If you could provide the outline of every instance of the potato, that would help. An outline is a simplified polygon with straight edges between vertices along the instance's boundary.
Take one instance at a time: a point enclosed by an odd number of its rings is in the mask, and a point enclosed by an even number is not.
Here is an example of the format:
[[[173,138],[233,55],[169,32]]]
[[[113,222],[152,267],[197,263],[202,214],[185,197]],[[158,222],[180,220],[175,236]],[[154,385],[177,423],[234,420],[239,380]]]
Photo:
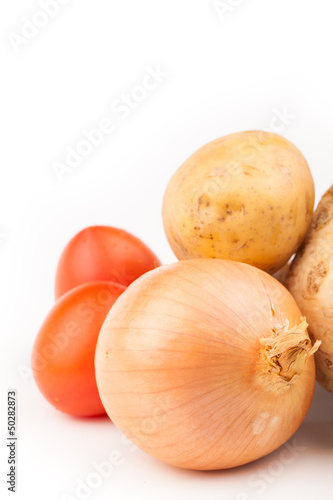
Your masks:
[[[168,240],[178,260],[194,258],[219,258],[245,262],[271,273],[281,268],[298,249],[304,238],[312,217],[314,201],[314,186],[312,176],[307,163],[300,151],[291,142],[280,136],[269,132],[249,131],[225,136],[206,145],[193,154],[179,169],[172,178],[166,190],[163,205],[163,221]]]
[[[333,185],[322,198],[315,213],[310,229],[302,246],[292,263],[286,279],[286,284],[299,306],[302,312],[306,317],[309,324],[309,330],[313,338],[322,342],[321,346],[315,356],[318,381],[328,390],[333,393]]]
[[[292,257],[285,265],[276,272],[273,275],[274,278],[279,281],[282,285],[286,286],[286,279],[289,272],[291,261],[292,263]]]

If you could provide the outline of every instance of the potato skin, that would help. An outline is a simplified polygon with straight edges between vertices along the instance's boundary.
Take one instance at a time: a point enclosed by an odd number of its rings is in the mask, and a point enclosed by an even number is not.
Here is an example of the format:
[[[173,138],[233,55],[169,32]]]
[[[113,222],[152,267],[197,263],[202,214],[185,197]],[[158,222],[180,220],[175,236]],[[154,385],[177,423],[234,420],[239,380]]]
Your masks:
[[[292,294],[302,312],[306,317],[309,324],[310,335],[317,340],[321,340],[322,344],[315,355],[317,379],[327,390],[333,393],[333,185],[322,198],[315,212],[309,231],[303,244],[291,265],[286,281],[286,286]]]
[[[163,221],[166,234],[172,249],[179,260],[194,258],[217,258],[241,261],[255,266],[268,272],[273,273],[282,267],[297,250],[301,244],[311,221],[314,202],[314,186],[312,176],[306,160],[298,149],[286,139],[273,133],[257,131],[248,131],[225,136],[206,145],[193,154],[179,169],[170,180],[164,197],[163,208]]]

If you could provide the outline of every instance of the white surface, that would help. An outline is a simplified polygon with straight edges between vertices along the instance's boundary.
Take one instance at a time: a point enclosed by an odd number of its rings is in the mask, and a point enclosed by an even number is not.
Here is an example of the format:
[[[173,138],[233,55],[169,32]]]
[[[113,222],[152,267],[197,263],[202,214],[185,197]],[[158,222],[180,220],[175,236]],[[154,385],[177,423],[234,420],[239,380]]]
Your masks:
[[[18,371],[28,366],[34,338],[44,317],[53,304],[53,286],[55,267],[62,248],[73,234],[90,224],[108,224],[125,228],[140,237],[167,263],[175,260],[164,235],[160,213],[162,196],[170,176],[193,151],[213,138],[239,130],[273,128],[294,142],[308,158],[316,184],[317,200],[333,182],[332,145],[333,106],[332,27],[333,6],[331,0],[316,2],[312,0],[225,0],[229,8],[223,20],[218,17],[211,0],[129,0],[125,2],[106,0],[73,0],[62,6],[52,20],[15,54],[7,36],[11,32],[20,33],[24,16],[30,19],[40,10],[37,0],[0,2],[1,37],[1,144],[0,221],[1,377],[2,383],[1,400],[1,488],[6,494],[5,403],[7,390],[14,387],[18,392],[18,499],[61,499],[65,493],[75,498],[76,478],[85,481],[94,470],[93,462],[102,462],[114,449],[121,454],[122,462],[89,497],[93,499],[234,499],[329,498],[332,488],[333,444],[333,398],[319,388],[309,414],[296,436],[297,444],[305,447],[286,465],[280,450],[256,463],[234,470],[210,473],[187,472],[170,468],[124,443],[119,432],[107,419],[75,420],[56,412],[40,395],[31,377],[24,380]],[[115,120],[115,130],[60,184],[52,169],[52,161],[63,161],[67,146],[74,146],[83,138],[82,129],[94,129],[104,117]],[[143,81],[148,67],[158,67],[169,74],[125,120],[110,110],[111,103]],[[275,119],[284,109],[289,117],[284,123]]]

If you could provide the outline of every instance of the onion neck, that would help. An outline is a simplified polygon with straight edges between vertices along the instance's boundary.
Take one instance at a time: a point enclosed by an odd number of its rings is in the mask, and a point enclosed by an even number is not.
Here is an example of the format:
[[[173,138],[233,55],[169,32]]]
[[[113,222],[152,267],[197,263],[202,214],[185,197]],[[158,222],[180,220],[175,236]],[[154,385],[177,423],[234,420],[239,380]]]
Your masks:
[[[273,373],[277,375],[284,381],[288,383],[292,383],[297,378],[301,375],[308,360],[318,349],[321,343],[317,340],[313,346],[307,332],[308,324],[303,316],[300,324],[288,330],[273,330],[272,336],[260,339],[261,345],[263,346],[262,353],[268,373]]]

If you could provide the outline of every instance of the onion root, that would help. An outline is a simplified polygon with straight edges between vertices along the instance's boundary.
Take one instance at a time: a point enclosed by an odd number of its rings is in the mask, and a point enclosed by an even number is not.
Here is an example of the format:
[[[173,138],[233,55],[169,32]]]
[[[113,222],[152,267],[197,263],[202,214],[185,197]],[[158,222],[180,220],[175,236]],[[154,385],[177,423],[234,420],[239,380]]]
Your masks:
[[[268,372],[277,374],[285,381],[289,383],[293,382],[295,377],[299,377],[303,370],[305,365],[310,357],[318,350],[321,343],[320,341],[316,341],[313,347],[307,333],[308,324],[303,316],[299,325],[287,330],[274,330],[272,337],[261,338],[260,342],[264,348],[262,354],[268,365]]]

